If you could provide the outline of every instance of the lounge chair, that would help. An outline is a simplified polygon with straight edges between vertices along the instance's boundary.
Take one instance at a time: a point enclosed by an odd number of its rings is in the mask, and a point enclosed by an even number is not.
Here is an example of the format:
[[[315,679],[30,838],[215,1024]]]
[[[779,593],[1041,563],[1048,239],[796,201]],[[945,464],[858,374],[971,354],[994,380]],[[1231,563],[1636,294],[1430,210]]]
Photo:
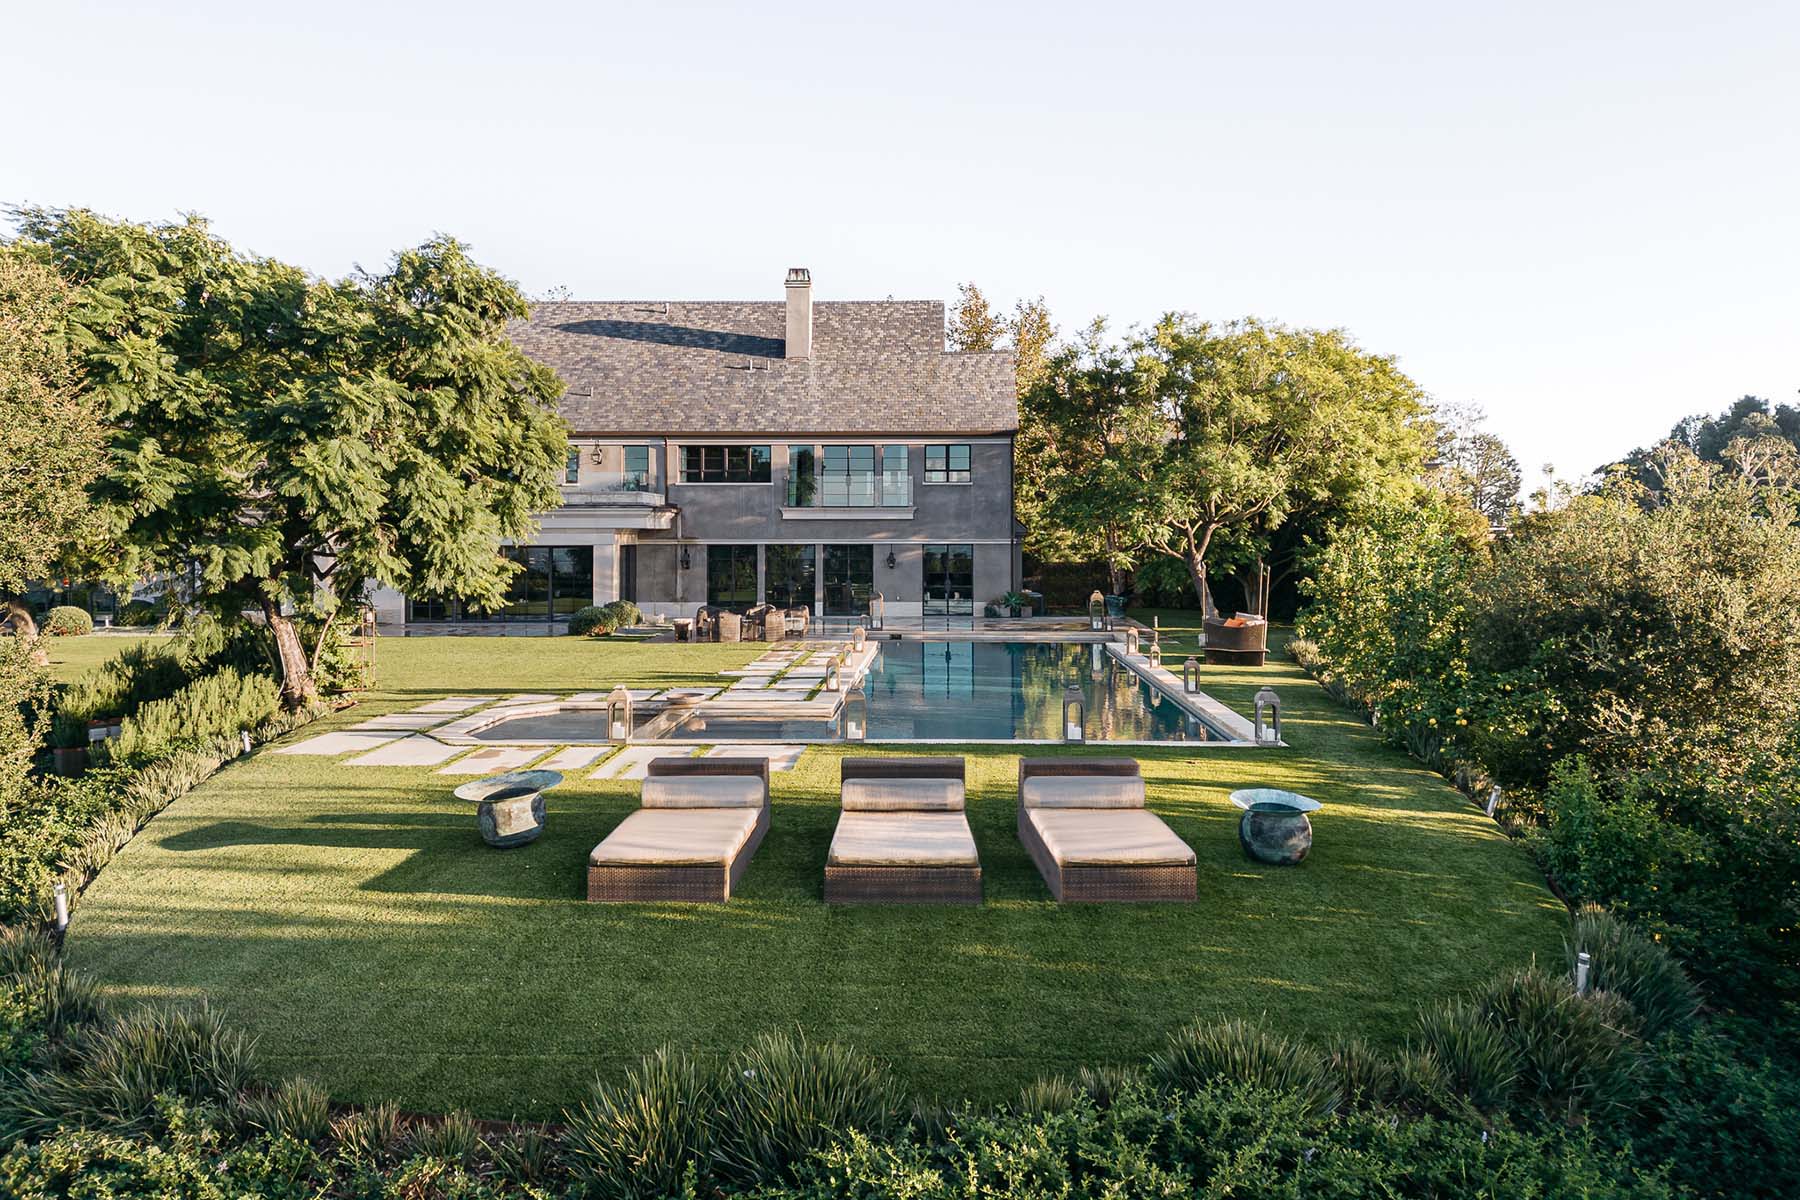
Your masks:
[[[965,812],[964,761],[958,757],[911,757],[907,758],[846,758],[841,760],[841,815],[831,844],[825,874],[824,897],[827,904],[872,903],[980,904],[982,896],[979,858]]]
[[[1197,883],[1195,853],[1162,820],[1145,808],[1145,785],[1135,759],[1021,759],[1019,770],[1018,834],[1057,901],[1194,901]]]
[[[764,758],[667,758],[651,760],[642,789],[642,806],[625,818],[589,855],[588,900],[609,902],[681,900],[723,902],[730,898],[767,831],[770,817],[768,760]]]

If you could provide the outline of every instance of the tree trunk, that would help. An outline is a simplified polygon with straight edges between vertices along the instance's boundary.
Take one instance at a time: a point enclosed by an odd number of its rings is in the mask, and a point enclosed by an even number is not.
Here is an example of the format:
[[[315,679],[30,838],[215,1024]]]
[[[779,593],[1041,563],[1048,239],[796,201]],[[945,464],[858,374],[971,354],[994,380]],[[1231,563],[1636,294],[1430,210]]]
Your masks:
[[[1125,590],[1125,576],[1118,560],[1118,545],[1116,532],[1110,526],[1105,533],[1105,552],[1111,593],[1115,595],[1123,595]]]
[[[14,636],[21,646],[27,647],[31,661],[37,666],[49,666],[48,652],[39,643],[39,630],[28,606],[19,597],[7,597],[0,606],[0,630],[10,626]]]
[[[292,619],[281,612],[279,602],[264,598],[262,605],[267,624],[272,634],[281,671],[281,703],[287,711],[297,711],[316,694],[310,662]]]
[[[1201,602],[1203,620],[1214,616],[1216,612],[1207,581],[1204,556],[1205,542],[1198,545],[1191,536],[1185,543],[1183,558],[1190,574],[1190,578]]]

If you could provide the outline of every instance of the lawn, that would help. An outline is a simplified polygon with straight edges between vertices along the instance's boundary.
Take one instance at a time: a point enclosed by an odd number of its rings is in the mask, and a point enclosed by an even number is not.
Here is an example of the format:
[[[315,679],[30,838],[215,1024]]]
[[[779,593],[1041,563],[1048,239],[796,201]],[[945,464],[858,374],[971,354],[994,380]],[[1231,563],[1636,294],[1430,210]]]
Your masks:
[[[1035,1077],[1089,1063],[1137,1061],[1186,1020],[1264,1014],[1281,1028],[1319,1039],[1355,1033],[1392,1045],[1408,1035],[1418,1003],[1451,994],[1501,970],[1559,958],[1563,913],[1524,854],[1444,783],[1380,743],[1285,661],[1261,670],[1207,668],[1204,686],[1240,709],[1264,682],[1281,689],[1289,750],[1140,749],[1152,805],[1199,853],[1197,905],[1057,907],[1014,836],[1015,756],[993,746],[967,747],[972,823],[983,861],[987,902],[977,909],[824,908],[819,895],[834,818],[838,747],[811,748],[793,772],[775,774],[773,827],[735,899],[726,906],[597,906],[583,902],[585,854],[635,805],[635,785],[573,776],[549,797],[549,832],[534,846],[501,853],[483,847],[467,807],[447,796],[456,781],[425,768],[344,768],[339,761],[259,753],[226,770],[160,815],[98,879],[77,911],[69,942],[74,961],[119,997],[210,999],[255,1033],[270,1068],[313,1076],[346,1102],[390,1097],[417,1111],[464,1105],[485,1116],[548,1116],[661,1043],[724,1053],[765,1029],[799,1028],[880,1054],[922,1095],[1001,1099]],[[583,689],[687,682],[755,654],[756,647],[609,644],[584,640],[451,638],[382,641],[379,691],[333,725],[450,692]],[[1288,786],[1322,799],[1313,855],[1298,869],[1259,868],[1241,858],[1228,791],[1254,783]]]
[[[116,633],[109,632],[75,636],[45,637],[41,642],[49,657],[51,676],[59,682],[69,682],[118,654],[129,646],[148,641],[166,641],[169,635]]]

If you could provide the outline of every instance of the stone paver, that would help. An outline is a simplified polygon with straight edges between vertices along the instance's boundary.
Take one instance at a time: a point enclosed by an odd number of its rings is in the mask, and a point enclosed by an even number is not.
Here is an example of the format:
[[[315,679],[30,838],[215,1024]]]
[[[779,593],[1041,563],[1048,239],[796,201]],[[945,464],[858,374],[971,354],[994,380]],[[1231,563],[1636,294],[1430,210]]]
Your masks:
[[[588,777],[595,779],[614,779],[641,780],[645,778],[647,765],[651,760],[661,757],[678,757],[692,755],[691,748],[677,746],[640,746],[625,746],[612,758],[608,760]]]
[[[412,731],[430,729],[447,722],[446,714],[411,713],[392,713],[368,719],[349,727],[356,731]]]
[[[609,747],[603,746],[576,746],[562,749],[537,765],[537,769],[564,771],[574,771],[588,766],[608,751]]]
[[[437,765],[463,752],[467,747],[445,745],[432,738],[420,735],[413,735],[388,744],[347,762],[346,766],[422,766]]]
[[[345,731],[322,734],[291,746],[278,749],[272,753],[288,755],[336,755],[371,750],[399,737],[396,732],[358,732]]]
[[[524,766],[544,753],[544,747],[494,747],[477,750],[441,769],[438,773],[479,775],[502,772]]]
[[[532,693],[522,693],[506,697],[504,703],[509,705],[541,702],[553,700],[557,698],[554,694]]]
[[[792,771],[807,747],[800,745],[735,744],[714,746],[705,757],[745,757],[768,758],[772,772]]]
[[[701,688],[672,688],[663,693],[663,699],[672,701],[677,700],[700,700],[710,698],[718,694],[721,689],[716,687],[703,687]]]
[[[488,702],[491,697],[451,696],[421,705],[409,711],[419,713],[461,714]]]

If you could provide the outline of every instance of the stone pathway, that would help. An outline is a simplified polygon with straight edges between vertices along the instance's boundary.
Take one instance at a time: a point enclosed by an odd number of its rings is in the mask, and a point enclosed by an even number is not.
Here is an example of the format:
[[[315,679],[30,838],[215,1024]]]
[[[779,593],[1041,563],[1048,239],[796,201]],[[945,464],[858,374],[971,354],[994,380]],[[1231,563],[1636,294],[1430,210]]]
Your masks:
[[[648,763],[654,759],[664,757],[691,756],[692,749],[679,746],[652,746],[640,745],[625,747],[590,774],[589,779],[604,779],[643,780],[646,776]]]
[[[449,718],[447,714],[410,712],[388,714],[368,719],[351,726],[351,731],[421,731],[445,724]]]
[[[545,752],[545,747],[506,747],[502,746],[477,750],[439,770],[439,774],[456,774],[479,775],[502,772],[519,768],[539,757]]]
[[[397,739],[401,735],[396,732],[359,732],[344,731],[323,734],[305,740],[292,746],[280,748],[271,753],[283,755],[319,755],[332,756],[360,751],[368,751]]]
[[[459,714],[488,703],[491,697],[453,696],[423,704],[409,711],[419,713]]]
[[[768,758],[771,772],[792,771],[807,747],[799,745],[734,744],[714,746],[705,756],[710,758],[739,757]]]
[[[567,772],[581,769],[593,763],[610,749],[606,746],[573,746],[560,750],[538,765],[539,769],[554,770]]]
[[[347,762],[346,766],[427,766],[442,763],[464,751],[465,747],[450,746],[423,735],[413,735],[385,745]]]

